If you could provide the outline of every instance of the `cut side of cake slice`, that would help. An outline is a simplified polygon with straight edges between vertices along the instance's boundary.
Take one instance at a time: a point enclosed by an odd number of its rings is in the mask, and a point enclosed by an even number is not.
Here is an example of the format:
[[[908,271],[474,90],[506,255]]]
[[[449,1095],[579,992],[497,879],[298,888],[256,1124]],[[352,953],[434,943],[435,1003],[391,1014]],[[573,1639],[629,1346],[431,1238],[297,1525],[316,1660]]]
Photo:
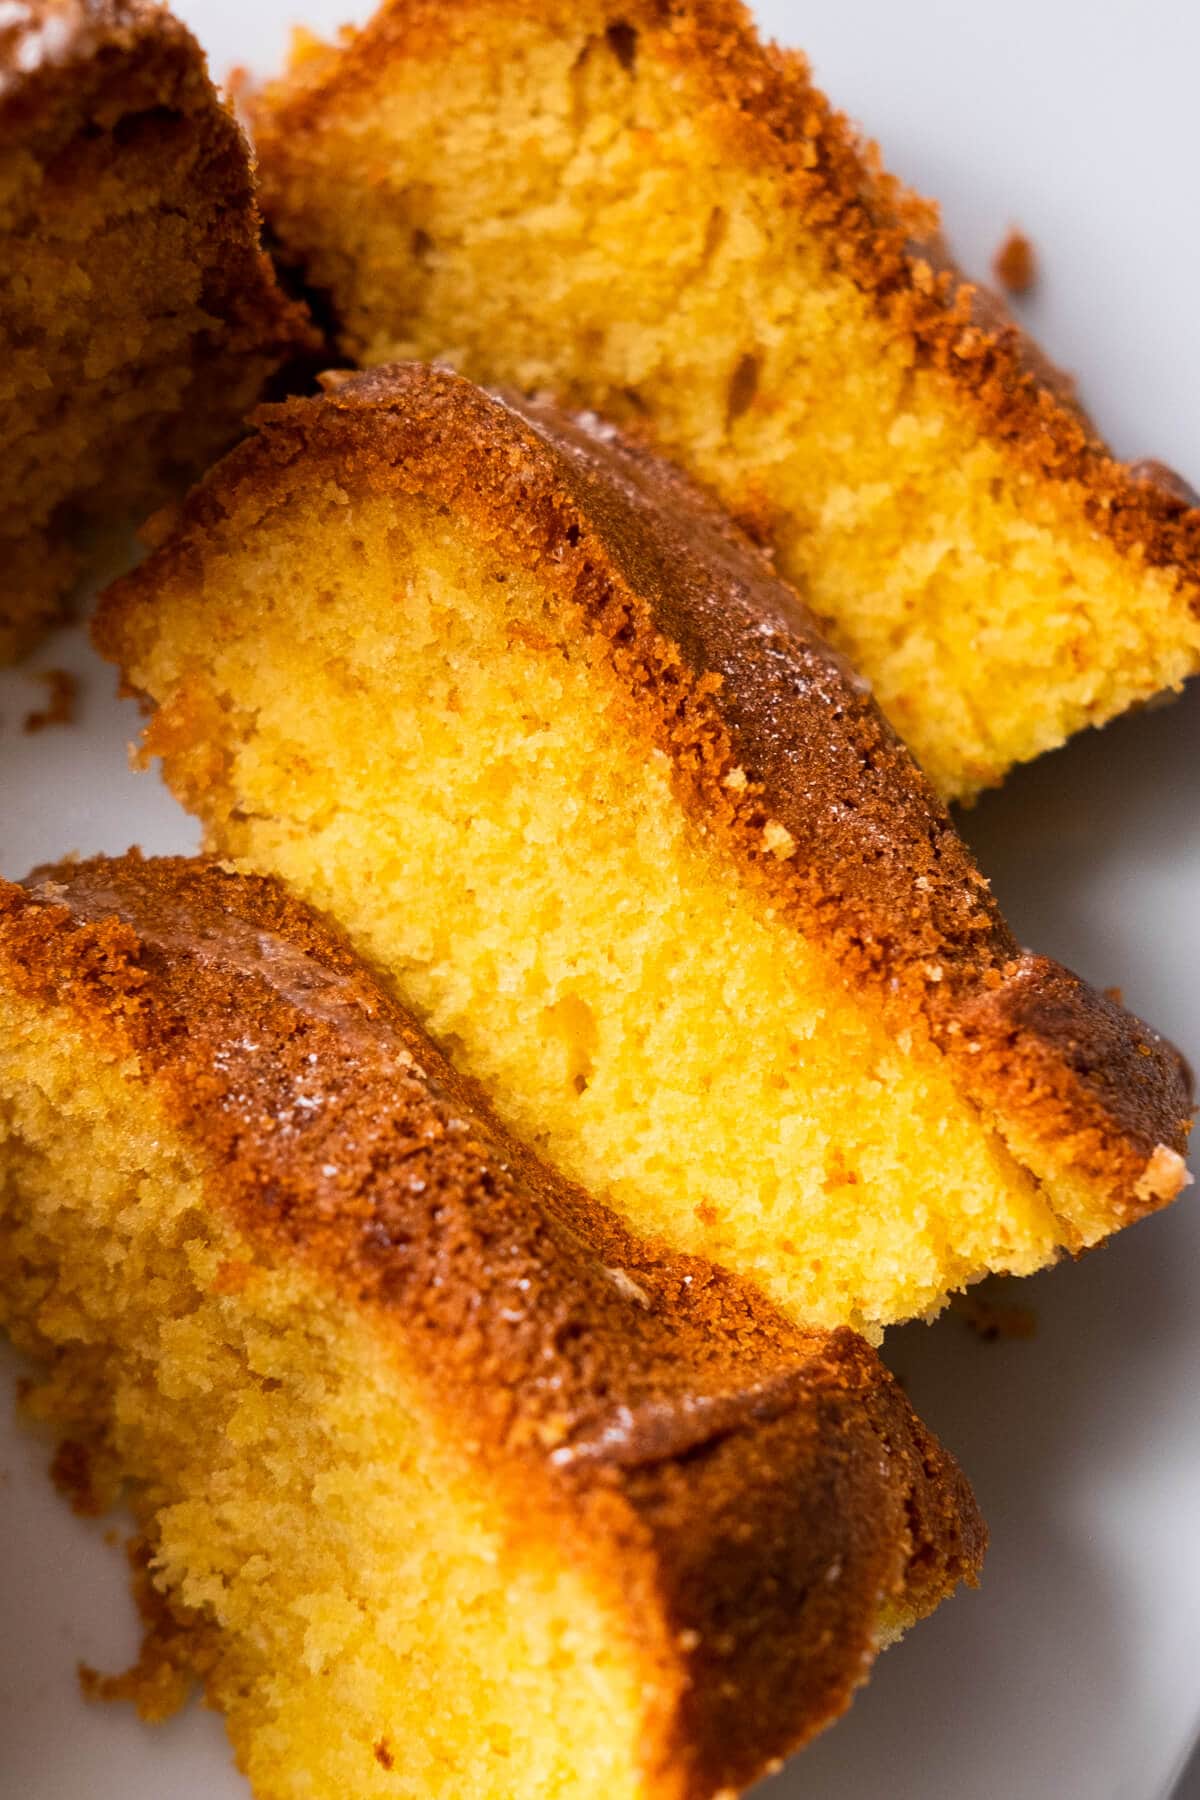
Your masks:
[[[248,145],[211,83],[199,45],[172,15],[148,0],[11,0],[0,9],[0,450],[6,475],[0,502],[0,661],[20,653],[56,616],[84,561],[77,538],[81,526],[139,520],[234,441],[243,418],[285,359],[314,348],[306,314],[281,293],[261,246]]]
[[[108,591],[96,620],[97,642],[153,710],[144,745],[221,855],[282,878],[341,923],[517,1130],[567,1173],[608,1198],[638,1227],[749,1275],[803,1321],[868,1329],[937,1309],[952,1291],[991,1271],[1027,1272],[1091,1244],[1173,1198],[1182,1186],[1191,1092],[1182,1059],[1153,1032],[1063,968],[1019,949],[945,811],[864,690],[762,556],[683,478],[598,423],[491,397],[450,372],[409,364],[339,381],[325,396],[263,411],[259,429],[196,489],[146,562]]]
[[[985,1535],[967,1485],[861,1338],[796,1329],[737,1278],[643,1240],[515,1140],[344,941],[276,883],[185,860],[128,858],[54,868],[0,892],[0,1311],[15,1340],[45,1365],[30,1403],[65,1439],[59,1463],[94,1506],[125,1486],[157,1600],[139,1696],[156,1713],[191,1670],[225,1714],[238,1759],[260,1800],[514,1800],[729,1800],[845,1708],[880,1645],[977,1572]]]
[[[1158,465],[1120,465],[1078,408],[1065,381],[1015,328],[995,297],[964,282],[940,245],[934,208],[904,191],[815,87],[803,57],[762,43],[737,0],[391,0],[360,30],[327,47],[303,37],[289,72],[258,100],[255,116],[267,214],[284,248],[335,319],[341,351],[364,364],[411,356],[448,360],[475,379],[553,393],[645,432],[774,545],[783,573],[804,590],[828,635],[872,683],[880,704],[944,796],[968,796],[1020,762],[1181,682],[1200,665],[1200,512],[1196,496]]]

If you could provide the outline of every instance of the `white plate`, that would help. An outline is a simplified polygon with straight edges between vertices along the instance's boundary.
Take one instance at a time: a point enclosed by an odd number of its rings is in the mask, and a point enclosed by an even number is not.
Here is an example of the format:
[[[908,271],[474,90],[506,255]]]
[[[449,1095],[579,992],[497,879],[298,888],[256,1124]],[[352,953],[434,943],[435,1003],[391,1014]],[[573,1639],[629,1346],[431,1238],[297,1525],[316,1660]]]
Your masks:
[[[958,1598],[885,1659],[850,1715],[769,1788],[772,1800],[858,1800],[885,1791],[895,1800],[1163,1800],[1184,1760],[1200,1710],[1200,1413],[1200,1312],[1191,1288],[1200,1244],[1200,1204],[1187,1202],[1084,1262],[1025,1285],[1041,1324],[1033,1342],[980,1344],[953,1318],[895,1335],[887,1350],[924,1414],[965,1462],[994,1531],[983,1591]],[[1200,61],[1200,15],[1169,0],[1112,0],[1103,8],[1060,0],[1011,0],[1002,8],[944,0],[841,0],[839,7],[778,3],[761,10],[779,36],[806,43],[837,99],[870,124],[903,174],[944,199],[952,235],[978,269],[1014,219],[1031,232],[1042,254],[1045,281],[1029,315],[1052,351],[1081,374],[1086,398],[1124,453],[1160,455],[1200,479],[1200,247],[1194,193],[1200,136],[1193,84]],[[1122,983],[1128,999],[1200,1061],[1200,974],[1194,949],[1200,909],[1200,690],[1173,708],[1131,719],[1024,772],[965,821],[1020,935],[1102,984]],[[119,1555],[48,1492],[44,1447],[11,1427],[0,1405],[0,1795],[5,1800],[246,1800],[216,1720],[195,1709],[165,1729],[146,1731],[120,1709],[86,1709],[74,1685],[78,1658],[119,1667],[135,1636]],[[0,864],[10,874],[69,850],[189,849],[195,833],[152,778],[130,776],[123,755],[136,721],[111,700],[111,679],[70,635],[49,645],[37,662],[84,671],[84,707],[75,726],[27,739],[17,726],[37,697],[24,675],[0,679]],[[280,53],[293,0],[177,0],[223,69],[237,60],[268,69]],[[327,27],[349,9],[336,0],[308,0],[309,21]]]

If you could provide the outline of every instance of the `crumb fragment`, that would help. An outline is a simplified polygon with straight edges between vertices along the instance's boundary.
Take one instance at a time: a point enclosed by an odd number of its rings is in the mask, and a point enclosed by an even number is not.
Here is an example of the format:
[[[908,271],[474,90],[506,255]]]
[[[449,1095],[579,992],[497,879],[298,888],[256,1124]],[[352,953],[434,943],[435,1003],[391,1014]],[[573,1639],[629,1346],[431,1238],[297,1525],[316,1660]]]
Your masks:
[[[1181,1154],[1160,1143],[1155,1147],[1134,1190],[1135,1195],[1139,1200],[1165,1202],[1172,1200],[1193,1181]]]
[[[997,1299],[976,1289],[951,1297],[951,1308],[976,1335],[986,1342],[1028,1340],[1036,1336],[1037,1326],[1036,1312],[1030,1306]]]
[[[111,1496],[104,1491],[103,1483],[98,1480],[94,1447],[67,1437],[59,1445],[52,1460],[50,1474],[56,1489],[68,1502],[75,1513],[87,1517],[99,1517],[106,1511]]]
[[[323,392],[328,393],[333,392],[353,379],[358,372],[351,368],[333,367],[321,371],[316,377],[317,384]]]
[[[78,1666],[78,1678],[83,1697],[92,1702],[132,1702],[142,1720],[155,1724],[170,1718],[186,1704],[196,1683],[204,1678],[216,1658],[196,1623],[177,1611],[152,1581],[150,1550],[144,1541],[132,1537],[127,1545],[133,1595],[143,1626],[142,1645],[135,1665],[120,1675],[107,1675],[82,1662]]]
[[[394,1754],[387,1739],[382,1737],[373,1746],[374,1755],[376,1760],[383,1769],[390,1772],[394,1767]]]
[[[603,1270],[623,1297],[631,1300],[644,1307],[650,1307],[650,1298],[645,1289],[622,1268],[605,1266]]]
[[[1027,294],[1036,284],[1038,273],[1036,252],[1030,239],[1014,227],[1008,234],[993,260],[993,272],[997,280],[1007,293],[1017,296]]]
[[[781,860],[785,860],[795,854],[796,844],[794,837],[783,825],[776,821],[769,821],[763,829],[763,840],[766,851]]]
[[[44,707],[30,711],[25,717],[23,731],[31,735],[51,727],[74,723],[79,690],[78,678],[68,671],[58,667],[35,673],[34,677],[47,688],[47,701]]]

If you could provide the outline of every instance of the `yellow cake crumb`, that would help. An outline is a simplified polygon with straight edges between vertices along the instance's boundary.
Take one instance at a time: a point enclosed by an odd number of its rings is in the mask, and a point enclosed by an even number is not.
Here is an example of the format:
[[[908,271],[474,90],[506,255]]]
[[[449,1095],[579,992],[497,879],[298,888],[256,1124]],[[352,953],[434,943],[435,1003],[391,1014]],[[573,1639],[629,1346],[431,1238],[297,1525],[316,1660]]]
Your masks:
[[[370,23],[314,62],[305,56],[254,109],[268,215],[288,253],[332,307],[342,351],[364,366],[412,356],[447,361],[478,381],[546,392],[647,433],[773,543],[779,560],[944,795],[967,797],[1070,735],[1180,684],[1200,666],[1200,515],[1133,479],[1082,424],[1064,388],[980,300],[943,273],[934,212],[888,177],[812,83],[803,57],[760,43],[749,14],[732,0],[469,1],[441,17],[421,0],[385,0]]]

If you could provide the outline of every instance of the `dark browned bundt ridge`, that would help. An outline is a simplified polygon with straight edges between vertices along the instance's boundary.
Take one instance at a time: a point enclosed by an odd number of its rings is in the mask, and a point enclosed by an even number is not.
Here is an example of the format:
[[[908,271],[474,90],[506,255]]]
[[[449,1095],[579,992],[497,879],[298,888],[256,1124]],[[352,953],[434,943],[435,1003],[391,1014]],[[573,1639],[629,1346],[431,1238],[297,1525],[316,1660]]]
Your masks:
[[[5,467],[7,498],[0,501],[0,660],[23,650],[51,619],[81,564],[70,528],[93,519],[109,527],[131,513],[141,517],[235,440],[244,416],[285,361],[312,354],[316,341],[305,310],[284,296],[262,247],[249,146],[209,76],[202,51],[190,31],[154,0],[10,0],[0,11],[0,158],[7,172],[0,213],[5,252],[0,278],[0,354],[6,365],[6,397],[0,401],[0,457]],[[142,251],[115,261],[104,243],[114,221]],[[54,244],[53,279],[24,259],[45,254]],[[61,341],[56,330],[82,306],[88,310]]]

